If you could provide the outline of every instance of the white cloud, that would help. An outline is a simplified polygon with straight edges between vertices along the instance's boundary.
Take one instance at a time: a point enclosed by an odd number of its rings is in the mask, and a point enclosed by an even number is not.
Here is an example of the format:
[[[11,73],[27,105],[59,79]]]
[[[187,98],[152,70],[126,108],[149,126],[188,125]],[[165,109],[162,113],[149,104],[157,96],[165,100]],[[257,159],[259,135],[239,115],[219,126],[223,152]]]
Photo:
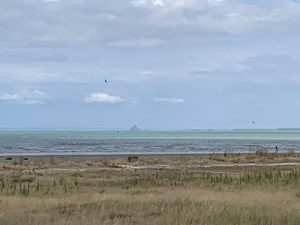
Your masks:
[[[165,97],[161,98],[161,97],[159,98],[155,98],[155,101],[160,102],[176,103],[184,103],[184,99],[182,98],[163,98]]]
[[[156,74],[156,72],[151,70],[144,70],[144,72],[143,70],[141,74],[145,76],[151,76],[155,74]]]
[[[4,93],[0,94],[0,101],[3,101],[18,104],[32,105],[36,104],[40,104],[44,103],[43,99],[45,98],[46,94],[43,92],[39,90],[24,90],[26,91],[22,91],[19,93],[13,93],[15,94],[9,93]]]
[[[37,90],[24,90],[22,94],[24,98],[31,99],[43,99],[46,95],[43,91]]]
[[[216,6],[221,4],[224,0],[135,0],[131,2],[135,7],[139,7],[143,6],[150,7],[160,7],[160,8],[164,7],[168,9],[169,10],[176,10],[184,8],[189,8],[197,6],[206,7]]]
[[[0,100],[5,101],[12,101],[19,100],[20,98],[20,96],[16,94],[4,93],[5,94],[0,94]]]
[[[118,96],[112,96],[106,93],[98,92],[96,93],[92,93],[88,96],[85,98],[85,102],[88,103],[116,103],[123,102],[122,98]]]

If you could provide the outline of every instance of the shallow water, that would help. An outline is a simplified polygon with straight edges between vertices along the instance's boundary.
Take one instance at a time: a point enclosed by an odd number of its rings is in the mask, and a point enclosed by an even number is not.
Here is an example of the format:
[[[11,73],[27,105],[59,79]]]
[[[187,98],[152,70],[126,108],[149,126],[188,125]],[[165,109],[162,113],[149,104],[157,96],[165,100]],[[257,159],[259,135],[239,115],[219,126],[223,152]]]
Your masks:
[[[30,155],[61,154],[86,154],[90,155],[97,154],[155,154],[183,154],[221,152],[227,151],[232,152],[245,152],[254,151],[258,148],[266,148],[270,151],[274,151],[277,145],[280,151],[287,151],[291,149],[300,153],[300,132],[268,131],[262,131],[258,132],[250,131],[239,131],[181,132],[156,132],[152,131],[134,132],[128,132],[124,131],[120,132],[76,131],[40,132],[42,131],[28,132],[14,131],[6,132],[2,131],[0,134],[0,155],[15,155],[19,154]]]

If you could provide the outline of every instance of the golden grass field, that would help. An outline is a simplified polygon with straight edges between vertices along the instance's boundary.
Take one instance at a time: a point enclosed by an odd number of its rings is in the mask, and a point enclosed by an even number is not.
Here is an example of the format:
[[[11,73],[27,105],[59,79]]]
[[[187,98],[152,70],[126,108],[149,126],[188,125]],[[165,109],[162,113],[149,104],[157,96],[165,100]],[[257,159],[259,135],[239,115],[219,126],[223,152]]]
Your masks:
[[[140,224],[144,225],[149,224],[165,225],[169,224],[223,225],[300,225],[300,158],[295,154],[262,154],[192,156],[147,156],[136,158],[119,157],[79,160],[53,158],[46,160],[36,158],[25,162],[22,160],[2,161],[0,165],[0,225],[22,225],[26,224],[37,225],[57,225]]]

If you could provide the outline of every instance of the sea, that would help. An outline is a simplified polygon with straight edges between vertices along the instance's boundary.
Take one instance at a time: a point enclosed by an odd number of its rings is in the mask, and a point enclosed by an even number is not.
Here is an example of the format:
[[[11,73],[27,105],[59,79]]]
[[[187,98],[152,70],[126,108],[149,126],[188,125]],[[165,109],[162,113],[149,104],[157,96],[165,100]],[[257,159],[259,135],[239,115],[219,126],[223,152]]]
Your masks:
[[[264,149],[271,152],[276,150],[282,152],[292,151],[296,152],[300,152],[300,130],[295,131],[285,130],[264,130],[254,131],[250,130],[201,131],[141,131],[137,132],[123,131],[0,131],[0,156],[15,155],[116,155],[139,154],[205,154],[230,152],[237,153],[253,152],[259,149]]]

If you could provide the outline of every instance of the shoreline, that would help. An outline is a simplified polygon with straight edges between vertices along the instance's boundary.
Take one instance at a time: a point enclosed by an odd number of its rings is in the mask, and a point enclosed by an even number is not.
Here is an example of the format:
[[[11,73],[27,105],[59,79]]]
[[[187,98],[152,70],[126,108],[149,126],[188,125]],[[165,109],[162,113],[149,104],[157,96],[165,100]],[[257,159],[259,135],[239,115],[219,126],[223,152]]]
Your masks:
[[[176,154],[170,153],[132,153],[110,154],[104,154],[100,153],[102,154],[1,154],[0,157],[0,162],[7,161],[17,161],[24,160],[25,158],[29,161],[36,160],[63,160],[67,161],[70,160],[80,161],[89,160],[98,160],[110,158],[125,158],[130,156],[147,157],[181,157],[179,156],[187,157],[192,156],[207,157],[213,153],[174,153]],[[221,155],[225,154],[220,152],[221,153],[214,153],[215,156],[216,155]],[[235,153],[238,154],[240,153]]]
[[[42,154],[0,154],[0,162],[11,162],[30,161],[41,160],[45,161],[56,160],[68,161],[70,160],[76,161],[95,160],[112,159],[125,158],[129,157],[134,156],[145,158],[161,158],[184,157],[197,157],[201,158],[218,157],[240,157],[244,156],[255,155],[255,152],[229,152],[223,151],[225,152],[210,152],[212,153],[207,152],[201,153],[197,152],[193,153],[194,152],[182,153],[138,153],[110,153],[102,154],[104,153],[94,154],[96,153],[88,154],[46,154],[48,153]],[[283,156],[292,154],[296,158],[300,157],[300,152],[291,152],[293,153],[285,152],[277,152],[279,153],[271,152],[265,153],[269,156]]]

